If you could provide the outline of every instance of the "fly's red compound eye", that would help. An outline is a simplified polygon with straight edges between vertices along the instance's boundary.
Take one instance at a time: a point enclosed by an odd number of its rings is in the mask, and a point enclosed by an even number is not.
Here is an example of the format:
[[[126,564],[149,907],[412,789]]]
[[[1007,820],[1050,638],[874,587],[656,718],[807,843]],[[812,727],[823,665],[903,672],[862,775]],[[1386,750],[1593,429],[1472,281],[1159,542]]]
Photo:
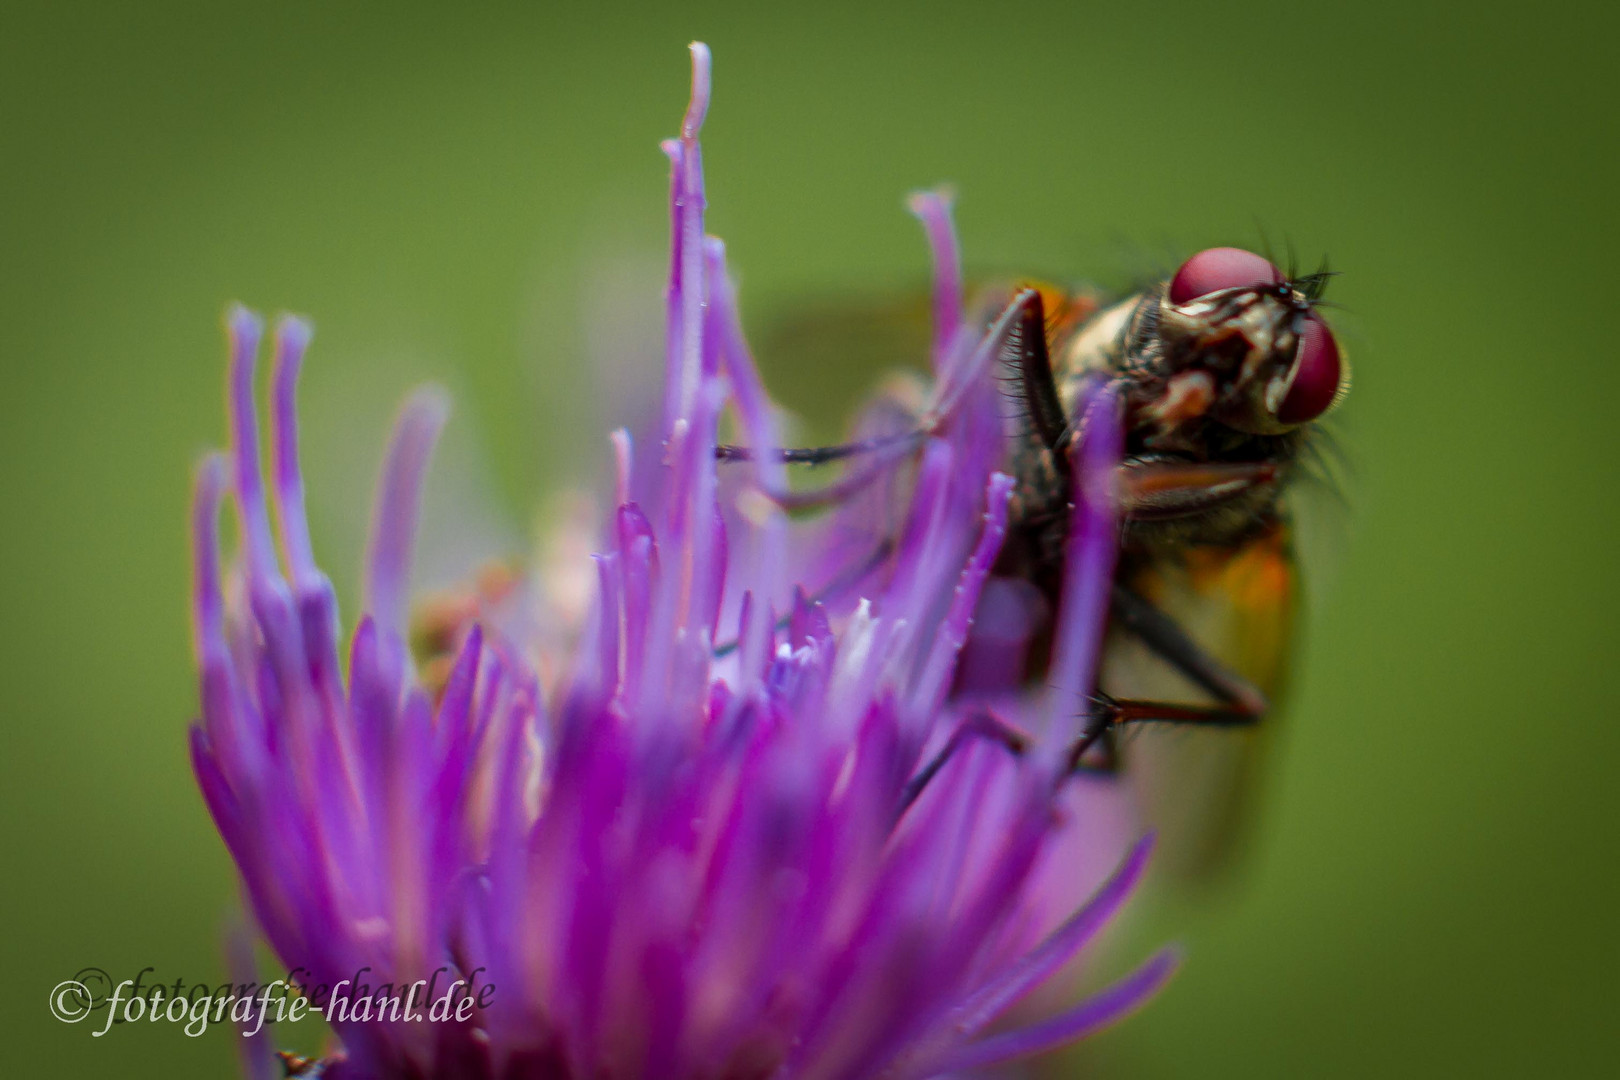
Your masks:
[[[1172,304],[1181,305],[1208,294],[1228,289],[1278,284],[1284,280],[1276,266],[1261,256],[1239,248],[1223,247],[1204,250],[1192,256],[1178,270],[1169,286],[1169,299]]]
[[[1333,403],[1340,389],[1343,367],[1339,349],[1330,330],[1321,318],[1312,313],[1306,319],[1299,343],[1293,377],[1277,411],[1277,420],[1284,424],[1302,424],[1313,420],[1325,413]]]

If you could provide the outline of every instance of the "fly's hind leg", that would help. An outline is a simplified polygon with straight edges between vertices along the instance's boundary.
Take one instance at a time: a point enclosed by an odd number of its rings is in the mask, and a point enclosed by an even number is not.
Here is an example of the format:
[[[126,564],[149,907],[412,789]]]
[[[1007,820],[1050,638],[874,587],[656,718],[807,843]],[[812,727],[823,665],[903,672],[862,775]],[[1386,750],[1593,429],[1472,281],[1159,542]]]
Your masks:
[[[1258,723],[1270,706],[1265,694],[1209,654],[1172,619],[1134,591],[1116,583],[1111,597],[1111,611],[1116,625],[1136,636],[1154,653],[1218,700],[1219,704],[1208,706],[1118,698],[1099,692],[1093,695],[1087,728],[1070,752],[1070,766],[1078,772],[1111,773],[1119,769],[1115,731],[1124,724],[1158,722],[1215,727],[1245,727]]]
[[[1137,722],[1173,722],[1227,727],[1251,724],[1259,717],[1235,708],[1205,707],[1114,698],[1101,692],[1092,695],[1086,732],[1073,744],[1068,756],[1068,773],[1112,777],[1119,769],[1116,730],[1120,725]],[[969,744],[980,741],[1000,746],[1013,757],[1022,757],[1030,747],[1031,737],[985,708],[967,715],[942,747],[907,782],[899,802],[898,815],[910,807],[950,759]]]
[[[1118,728],[1135,723],[1168,723],[1220,728],[1248,727],[1260,721],[1270,706],[1264,693],[1201,648],[1176,622],[1130,588],[1115,585],[1110,606],[1116,624],[1140,639],[1151,651],[1216,698],[1218,704],[1209,706],[1115,697],[1100,691],[1091,696],[1084,733],[1072,744],[1067,760],[1070,774],[1111,777],[1119,771]],[[969,743],[980,740],[998,744],[1015,757],[1025,754],[1030,737],[985,710],[970,715],[934,757],[908,782],[899,808],[903,814],[951,757]]]
[[[1127,586],[1116,584],[1112,590],[1111,611],[1115,624],[1138,638],[1154,653],[1214,697],[1225,707],[1215,711],[1241,714],[1251,721],[1259,719],[1269,708],[1269,701],[1259,689],[1212,656],[1186,633],[1177,622]]]
[[[1068,760],[1071,772],[1110,776],[1120,769],[1116,733],[1118,728],[1126,724],[1156,722],[1216,727],[1248,727],[1259,720],[1260,715],[1239,707],[1203,706],[1130,699],[1118,699],[1098,691],[1092,697],[1086,730],[1070,750]]]

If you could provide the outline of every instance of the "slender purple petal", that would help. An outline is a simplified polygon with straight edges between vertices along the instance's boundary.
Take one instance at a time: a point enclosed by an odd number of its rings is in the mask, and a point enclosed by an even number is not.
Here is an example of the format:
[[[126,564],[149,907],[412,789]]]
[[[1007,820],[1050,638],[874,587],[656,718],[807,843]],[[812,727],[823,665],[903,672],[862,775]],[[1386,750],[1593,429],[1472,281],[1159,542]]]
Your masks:
[[[700,149],[698,137],[710,100],[711,58],[706,44],[694,43],[690,46],[692,66],[691,96],[681,131],[681,152],[675,166],[679,181],[675,201],[678,223],[676,255],[680,268],[681,345],[674,417],[689,417],[695,404],[703,365],[700,329],[708,296],[703,247],[705,199]]]
[[[313,334],[311,326],[303,320],[287,315],[276,326],[275,365],[273,374],[272,423],[274,452],[275,500],[279,533],[293,583],[300,589],[310,586],[321,577],[314,562],[306,519],[302,475],[299,467],[296,389],[303,358]]]
[[[1157,993],[1175,972],[1180,962],[1179,950],[1171,948],[1160,952],[1131,974],[1070,1010],[1042,1023],[970,1044],[942,1061],[938,1071],[945,1073],[964,1073],[1050,1051],[1093,1034],[1129,1015]]]
[[[1050,680],[1053,688],[1049,698],[1046,752],[1055,760],[1068,752],[1087,717],[1086,703],[1095,679],[1117,550],[1117,514],[1113,475],[1122,452],[1123,437],[1116,393],[1109,387],[1096,389],[1086,400],[1079,439],[1071,445],[1074,500],[1069,537],[1066,545],[1061,613]]]
[[[224,633],[224,603],[220,585],[218,518],[227,478],[225,455],[216,453],[207,456],[198,467],[195,480],[191,523],[194,573],[193,588],[193,638],[195,658],[199,668],[207,669],[227,660]]]
[[[254,391],[256,358],[263,327],[262,320],[241,306],[236,306],[228,313],[226,322],[231,351],[231,372],[230,387],[232,451],[235,468],[235,490],[250,573],[257,577],[275,574],[275,562],[259,457],[258,427]]]
[[[1128,899],[1145,869],[1154,838],[1150,835],[1138,842],[1110,878],[1093,893],[1091,900],[1035,949],[1002,971],[991,983],[976,991],[960,1008],[954,1026],[968,1034],[976,1034],[1018,1000],[1058,972],[1090,940],[1094,937]]]
[[[448,400],[442,390],[427,386],[412,395],[399,416],[385,461],[370,530],[363,607],[379,624],[403,638],[407,612],[407,588],[416,521],[420,505],[422,486],[432,450],[448,413]]]
[[[952,415],[976,386],[981,388],[994,360],[1022,309],[1019,305],[1009,305],[972,349],[965,352],[966,360],[958,365],[953,365],[936,385],[929,413],[930,417],[938,418]]]
[[[960,254],[951,213],[952,193],[942,190],[915,193],[908,198],[907,207],[923,224],[931,252],[933,271],[933,366],[937,375],[943,375],[949,356],[956,345],[963,304]]]
[[[239,1033],[238,1054],[246,1080],[270,1080],[274,1074],[273,1055],[269,1045],[269,1029],[260,1025],[256,1031],[250,1026],[243,1026]],[[257,983],[257,969],[253,953],[253,940],[247,927],[235,921],[224,934],[229,973],[233,982],[239,986]]]
[[[978,600],[1006,533],[1008,508],[1013,486],[1013,478],[998,472],[992,477],[986,497],[988,507],[984,515],[984,525],[979,542],[962,573],[940,632],[919,683],[919,695],[934,708],[938,708],[940,696],[945,692],[947,675],[954,670],[957,658],[967,637]]]
[[[611,433],[611,440],[615,455],[615,504],[621,506],[631,502],[631,488],[634,458],[633,453],[633,441],[630,434],[626,429],[620,428]]]

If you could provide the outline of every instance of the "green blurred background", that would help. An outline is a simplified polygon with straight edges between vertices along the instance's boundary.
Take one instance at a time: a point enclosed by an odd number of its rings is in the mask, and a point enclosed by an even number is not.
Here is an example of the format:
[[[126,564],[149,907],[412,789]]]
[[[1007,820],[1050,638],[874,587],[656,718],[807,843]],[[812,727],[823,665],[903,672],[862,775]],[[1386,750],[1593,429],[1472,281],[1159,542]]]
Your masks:
[[[1118,280],[1205,244],[1291,238],[1307,261],[1328,250],[1358,381],[1340,431],[1355,460],[1354,503],[1333,586],[1310,616],[1308,649],[1256,853],[1234,887],[1158,914],[1190,953],[1184,973],[1148,1012],[1095,1042],[1087,1064],[1116,1076],[1582,1075],[1612,1067],[1616,950],[1616,449],[1616,20],[1609,7],[1236,4],[813,5],[684,4],[569,15],[541,6],[161,3],[6,7],[0,31],[0,507],[4,863],[0,1021],[9,1075],[227,1076],[234,1073],[228,1032],[191,1041],[166,1024],[98,1040],[47,1015],[48,988],[85,966],[214,980],[234,876],[190,780],[183,731],[195,707],[187,639],[187,476],[199,452],[223,439],[221,309],[228,300],[311,313],[319,328],[303,391],[316,546],[345,588],[354,580],[365,503],[390,410],[412,382],[437,377],[457,395],[452,452],[437,485],[463,491],[474,540],[428,544],[444,557],[525,544],[532,517],[563,480],[593,477],[606,452],[599,415],[578,400],[620,377],[588,361],[656,321],[667,173],[656,140],[674,133],[685,98],[689,39],[713,45],[717,88],[706,139],[713,231],[727,239],[756,331],[803,298],[902,290],[923,280],[924,250],[900,197],[923,184],[954,182],[969,266]],[[879,375],[850,364],[787,371],[762,357],[778,396],[826,427]]]

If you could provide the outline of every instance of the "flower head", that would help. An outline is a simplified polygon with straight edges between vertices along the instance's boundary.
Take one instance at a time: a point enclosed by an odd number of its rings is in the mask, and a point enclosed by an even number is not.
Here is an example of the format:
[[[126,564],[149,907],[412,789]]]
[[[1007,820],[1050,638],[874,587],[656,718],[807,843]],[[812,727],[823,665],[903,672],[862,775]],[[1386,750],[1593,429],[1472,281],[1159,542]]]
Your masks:
[[[399,990],[442,969],[495,988],[470,1016],[429,1024],[394,1015],[329,1016],[342,1049],[325,1065],[327,1077],[926,1077],[974,1070],[1060,1045],[1120,1016],[1153,992],[1174,966],[1163,953],[1102,994],[1041,1021],[1007,1024],[1016,1004],[1064,967],[1126,898],[1147,857],[1141,843],[1084,904],[1062,865],[1090,823],[1076,818],[1062,763],[1096,647],[1114,548],[1106,478],[1119,448],[1112,407],[1099,397],[1077,459],[1078,493],[1050,720],[1015,749],[970,737],[980,719],[951,695],[959,655],[1006,526],[1012,479],[998,472],[1003,440],[986,370],[1001,333],[965,324],[947,206],[935,196],[918,200],[936,257],[936,386],[919,436],[876,435],[831,514],[802,526],[783,514],[784,466],[769,455],[717,468],[717,427],[728,408],[754,448],[778,446],[770,407],[742,336],[722,245],[706,235],[698,136],[709,97],[709,52],[694,44],[693,95],[671,158],[673,231],[662,440],[644,449],[617,433],[617,506],[594,564],[597,597],[565,673],[543,691],[523,642],[468,624],[442,688],[421,680],[407,644],[408,570],[419,494],[446,403],[432,390],[410,398],[397,423],[374,510],[360,620],[343,664],[334,591],[314,560],[304,515],[293,390],[310,331],[295,319],[279,324],[271,385],[269,477],[262,474],[253,386],[261,324],[242,309],[230,314],[232,450],[201,465],[195,495],[195,633],[203,709],[191,741],[198,783],[241,874],[254,918],[280,959],[330,986],[362,969]],[[241,560],[225,569],[215,523],[228,492],[240,522]]]

